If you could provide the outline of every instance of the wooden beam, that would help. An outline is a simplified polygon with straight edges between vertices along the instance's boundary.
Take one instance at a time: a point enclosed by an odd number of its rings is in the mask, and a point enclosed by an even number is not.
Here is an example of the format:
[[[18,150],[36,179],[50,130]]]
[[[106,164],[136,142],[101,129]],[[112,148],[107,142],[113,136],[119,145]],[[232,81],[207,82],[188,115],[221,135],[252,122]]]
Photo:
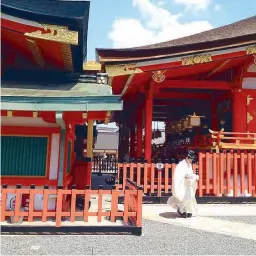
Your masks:
[[[256,78],[256,72],[244,72],[243,77],[246,78]]]
[[[155,87],[155,92],[157,92],[162,88],[166,88],[185,89],[195,89],[210,90],[208,89],[217,90],[229,90],[231,89],[231,85],[232,83],[224,81],[207,81],[199,80],[201,81],[195,80],[194,81],[188,80],[166,80],[156,86]]]

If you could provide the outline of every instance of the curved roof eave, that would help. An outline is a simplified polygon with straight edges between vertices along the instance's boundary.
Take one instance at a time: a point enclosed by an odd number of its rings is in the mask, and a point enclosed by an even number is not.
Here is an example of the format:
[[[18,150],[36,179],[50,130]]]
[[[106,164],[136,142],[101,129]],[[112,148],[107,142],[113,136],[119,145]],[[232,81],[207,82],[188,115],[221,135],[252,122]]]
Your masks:
[[[203,32],[189,36],[161,43],[146,46],[130,48],[116,49],[96,49],[98,57],[102,60],[104,60],[103,62],[116,58],[117,61],[125,58],[127,59],[137,57],[153,57],[158,55],[162,55],[175,53],[178,54],[178,53],[182,54],[183,52],[200,50],[210,48],[224,47],[235,44],[243,44],[251,41],[255,41],[256,35],[256,15],[247,19],[236,22],[228,25]]]

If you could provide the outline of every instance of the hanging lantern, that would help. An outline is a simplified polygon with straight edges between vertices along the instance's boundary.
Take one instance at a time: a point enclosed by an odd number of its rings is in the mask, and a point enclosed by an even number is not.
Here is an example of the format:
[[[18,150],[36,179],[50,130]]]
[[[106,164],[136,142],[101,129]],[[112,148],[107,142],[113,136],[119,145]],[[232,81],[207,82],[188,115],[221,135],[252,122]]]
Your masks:
[[[201,117],[205,117],[203,116],[198,116],[194,113],[191,117],[191,115],[189,116],[190,118],[190,123],[189,121],[190,125],[191,126],[197,126],[197,127],[201,125]]]

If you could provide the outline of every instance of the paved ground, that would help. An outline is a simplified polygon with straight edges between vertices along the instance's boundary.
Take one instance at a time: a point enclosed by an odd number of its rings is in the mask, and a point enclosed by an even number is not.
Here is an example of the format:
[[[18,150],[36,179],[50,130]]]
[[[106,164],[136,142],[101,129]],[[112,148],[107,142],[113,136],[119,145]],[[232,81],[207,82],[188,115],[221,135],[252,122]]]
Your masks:
[[[143,212],[144,217],[143,224],[143,236],[139,237],[133,236],[54,236],[2,236],[2,255],[174,255],[224,255],[255,255],[256,249],[256,205],[199,205],[199,212],[197,217],[189,220],[178,218],[177,214],[169,207],[165,205],[143,205]]]

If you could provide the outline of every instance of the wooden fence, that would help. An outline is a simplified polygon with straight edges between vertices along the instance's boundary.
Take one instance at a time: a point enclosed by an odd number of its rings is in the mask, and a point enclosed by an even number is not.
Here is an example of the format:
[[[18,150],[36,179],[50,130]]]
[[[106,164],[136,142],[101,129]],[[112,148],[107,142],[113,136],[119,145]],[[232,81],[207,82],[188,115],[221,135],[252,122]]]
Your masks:
[[[97,222],[102,222],[102,217],[109,217],[111,222],[115,222],[117,217],[122,217],[125,224],[129,222],[138,227],[141,227],[142,223],[142,189],[133,182],[129,180],[126,181],[127,186],[125,190],[118,190],[114,185],[111,190],[103,190],[101,185],[98,190],[91,190],[87,185],[87,188],[82,190],[77,190],[75,186],[71,189],[65,189],[61,186],[55,189],[49,189],[47,185],[42,189],[36,189],[34,185],[32,185],[27,189],[17,185],[16,188],[10,188],[6,185],[3,185],[1,192],[2,197],[1,210],[1,222],[5,222],[8,217],[12,217],[14,222],[18,222],[21,217],[24,217],[29,223],[39,219],[43,222],[46,222],[48,218],[55,219],[57,228],[63,225],[62,219],[65,218],[65,221],[74,222],[77,220],[88,222],[91,216],[97,216]],[[111,208],[108,212],[103,210],[103,196],[111,194]],[[89,202],[92,194],[98,196],[96,211],[89,211]],[[40,195],[43,197],[42,208],[41,210],[35,210],[35,195]],[[14,194],[15,202],[11,208],[7,206],[7,194]],[[119,212],[118,208],[118,197],[124,197],[124,210]],[[48,206],[49,196],[55,197],[55,208],[49,211],[49,204]],[[84,205],[83,209],[77,207],[77,196],[82,196]],[[30,203],[24,206],[24,202],[28,202]]]
[[[218,196],[256,196],[256,156],[255,152],[246,153],[232,152],[226,153],[199,153],[199,159],[198,164],[194,164],[193,167],[194,173],[198,168],[198,173],[200,177],[198,184],[198,196],[202,197],[207,195]],[[171,190],[172,179],[176,164],[163,164],[163,168],[157,169],[157,164],[123,163],[118,164],[118,179],[120,188],[125,188],[127,177],[143,187],[143,192],[149,194],[157,194],[157,196],[161,196],[165,194],[169,194]]]

